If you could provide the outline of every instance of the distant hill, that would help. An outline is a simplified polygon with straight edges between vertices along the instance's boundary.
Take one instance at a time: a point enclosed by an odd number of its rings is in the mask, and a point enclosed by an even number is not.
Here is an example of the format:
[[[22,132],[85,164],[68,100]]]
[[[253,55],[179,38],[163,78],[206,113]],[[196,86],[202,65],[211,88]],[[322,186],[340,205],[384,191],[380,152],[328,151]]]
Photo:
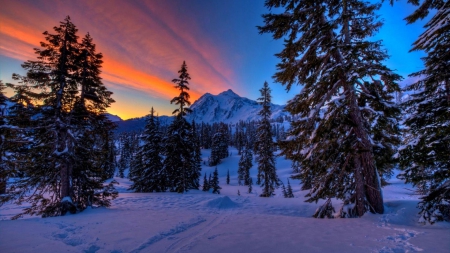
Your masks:
[[[125,120],[115,122],[117,126],[115,132],[118,133],[128,132],[139,131],[143,130],[146,124],[146,120],[147,116],[143,116],[145,117],[136,118]],[[173,117],[165,116],[159,116],[159,118],[160,124],[164,125],[168,125],[169,124],[173,121]]]
[[[110,114],[108,113],[106,113],[107,118],[111,121],[114,122],[122,121],[122,120],[119,116]]]

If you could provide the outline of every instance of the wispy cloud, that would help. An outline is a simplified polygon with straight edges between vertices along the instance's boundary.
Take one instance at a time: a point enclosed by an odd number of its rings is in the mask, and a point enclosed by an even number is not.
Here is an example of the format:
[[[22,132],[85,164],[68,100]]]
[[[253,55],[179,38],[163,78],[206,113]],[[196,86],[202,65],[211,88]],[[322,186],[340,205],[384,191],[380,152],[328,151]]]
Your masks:
[[[171,99],[177,92],[170,81],[175,78],[183,60],[185,60],[192,78],[191,85],[191,94],[192,102],[205,92],[217,93],[229,88],[235,83],[232,69],[225,59],[226,53],[211,42],[194,21],[184,16],[173,15],[169,1],[91,1],[87,0],[73,1],[11,1],[7,0],[0,11],[0,54],[8,57],[25,61],[34,58],[33,47],[38,47],[40,41],[45,40],[42,34],[45,30],[52,31],[66,15],[70,15],[74,23],[80,30],[80,38],[89,31],[98,47],[98,51],[104,53],[103,73],[102,77],[107,85],[128,87],[134,90],[139,90],[149,95],[149,99]],[[133,102],[130,96],[129,103]]]

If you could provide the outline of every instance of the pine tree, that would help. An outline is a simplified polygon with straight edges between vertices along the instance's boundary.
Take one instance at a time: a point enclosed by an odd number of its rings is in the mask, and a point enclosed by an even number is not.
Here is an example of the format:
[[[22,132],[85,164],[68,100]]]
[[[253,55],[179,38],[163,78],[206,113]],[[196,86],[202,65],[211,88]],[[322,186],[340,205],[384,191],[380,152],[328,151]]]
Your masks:
[[[211,156],[209,162],[209,166],[214,166],[220,163],[222,159],[228,157],[228,148],[227,127],[225,124],[221,123],[218,130],[213,136],[212,144],[211,149]]]
[[[285,184],[281,182],[282,193],[284,198],[288,198],[288,197],[285,185],[283,185]]]
[[[286,192],[286,197],[289,198],[294,198],[293,191],[289,181],[289,178],[288,181]]]
[[[192,139],[191,141],[193,144],[194,158],[193,156],[191,167],[190,179],[189,179],[192,183],[192,188],[197,189],[200,187],[199,178],[200,180],[201,172],[201,164],[202,160],[201,153],[201,145],[200,138],[197,132],[196,123],[192,121],[192,136],[191,134]]]
[[[141,138],[143,142],[143,146],[139,147],[136,155],[133,159],[130,170],[130,179],[133,183],[130,188],[131,189],[137,192],[164,192],[167,188],[167,173],[163,170],[162,145],[162,134],[159,130],[158,124],[153,107],[152,107],[143,133],[142,133]]]
[[[7,118],[8,112],[7,99],[3,92],[6,87],[4,83],[0,79],[0,194],[6,194],[7,182],[8,178],[13,174],[13,169],[9,166],[8,162],[10,159],[10,155],[8,155],[10,147],[10,143],[8,143],[11,138],[10,135],[10,127],[15,128],[10,125]]]
[[[209,191],[210,187],[210,185],[206,176],[206,174],[205,172],[204,178],[202,191]]]
[[[238,184],[241,185],[241,181],[243,181],[244,185],[248,185],[248,180],[250,176],[250,170],[253,165],[252,160],[253,160],[253,156],[251,150],[247,148],[244,148],[241,157],[239,161],[238,176]]]
[[[168,174],[169,185],[170,191],[181,193],[188,191],[188,189],[198,189],[198,182],[200,175],[194,165],[196,164],[192,133],[192,126],[186,121],[185,116],[192,111],[186,106],[190,106],[188,90],[189,80],[191,79],[187,71],[187,66],[184,61],[178,73],[180,74],[178,78],[172,80],[172,82],[176,84],[175,86],[180,92],[179,96],[173,98],[171,101],[180,107],[173,111],[175,118],[171,125],[168,128],[167,135],[164,140],[165,145],[164,150],[165,159],[163,165]]]
[[[261,96],[258,100],[259,104],[262,105],[262,110],[258,113],[262,118],[258,125],[257,132],[257,140],[255,144],[256,148],[258,167],[257,183],[259,183],[263,189],[261,197],[269,197],[273,195],[275,190],[279,185],[279,180],[276,173],[274,153],[273,155],[274,147],[270,122],[271,111],[270,108],[271,98],[270,89],[267,82],[265,82],[262,89],[260,89]]]
[[[211,182],[210,180],[210,187],[212,188],[212,192],[213,194],[215,193],[220,194],[220,189],[222,189],[219,185],[218,171],[216,166],[214,173],[213,172],[213,177]]]
[[[407,18],[408,23],[415,22],[418,18],[422,18],[428,15],[428,8],[436,8],[437,12],[425,26],[426,30],[415,43],[411,51],[422,50],[426,52],[427,56],[422,58],[426,68],[410,75],[417,78],[417,81],[407,86],[405,91],[414,91],[404,103],[406,108],[407,116],[404,122],[406,129],[403,147],[400,151],[400,165],[404,171],[402,177],[406,178],[406,183],[412,183],[418,187],[419,193],[424,194],[418,206],[422,217],[420,221],[433,223],[436,221],[443,220],[446,215],[450,219],[450,167],[450,155],[448,151],[450,146],[450,76],[449,72],[450,66],[449,44],[450,27],[449,23],[450,9],[450,1],[425,1],[414,13]]]
[[[41,42],[41,49],[35,49],[37,60],[30,60],[21,65],[27,72],[26,76],[13,75],[13,79],[20,83],[15,90],[20,91],[27,101],[35,101],[33,113],[29,118],[31,127],[23,129],[32,141],[27,147],[27,153],[21,157],[20,171],[27,175],[12,184],[8,195],[3,197],[1,202],[8,200],[20,203],[26,199],[31,203],[30,207],[25,208],[23,212],[13,218],[17,218],[24,214],[40,215],[44,217],[62,215],[69,211],[73,213],[84,210],[88,206],[93,205],[108,206],[111,198],[115,198],[117,193],[111,184],[104,187],[101,180],[104,173],[103,168],[104,141],[108,141],[113,126],[104,114],[107,107],[114,101],[99,77],[102,55],[95,52],[95,45],[88,34],[79,44],[78,40],[77,29],[68,16],[58,27],[54,27],[55,34],[44,32],[46,42]]]
[[[0,97],[1,118],[0,121],[0,152],[1,156],[0,165],[0,190],[1,194],[6,193],[8,177],[23,177],[24,173],[20,168],[20,162],[26,159],[27,147],[31,144],[32,138],[31,131],[25,129],[32,126],[31,118],[34,113],[35,107],[32,106],[31,101],[25,94],[30,91],[30,87],[26,85],[14,85],[7,82],[6,86],[13,89],[16,93],[8,99],[1,92]],[[11,200],[15,197],[13,194],[3,195],[3,198],[0,197],[0,204]],[[0,79],[0,85],[2,91],[5,87],[5,86]],[[7,100],[13,103],[12,105],[8,106]]]
[[[230,183],[230,175],[229,170],[228,168],[226,182],[228,186]]]
[[[308,188],[302,188],[310,190],[307,201],[311,202],[332,197],[343,199],[350,193],[356,216],[361,216],[367,211],[383,213],[384,209],[376,155],[374,151],[373,132],[370,120],[382,113],[375,108],[371,108],[368,102],[366,107],[359,107],[363,95],[369,99],[378,99],[380,104],[390,107],[395,106],[383,97],[372,97],[369,85],[377,85],[389,94],[399,90],[397,82],[401,78],[383,64],[387,56],[379,41],[368,41],[383,24],[376,19],[375,11],[382,5],[357,0],[327,1],[268,0],[265,5],[270,8],[284,8],[284,12],[280,14],[264,14],[265,26],[259,27],[260,33],[273,33],[274,39],[285,38],[285,47],[277,56],[282,60],[277,66],[278,71],[274,76],[276,81],[286,86],[289,91],[294,84],[303,84],[302,92],[289,101],[285,109],[296,116],[293,120],[288,135],[294,137],[282,143],[282,154],[301,165],[301,171],[298,176]],[[387,120],[390,129],[395,129],[397,124],[396,120]],[[382,140],[391,138],[389,132],[388,136],[379,139]],[[390,157],[388,162],[396,162]]]

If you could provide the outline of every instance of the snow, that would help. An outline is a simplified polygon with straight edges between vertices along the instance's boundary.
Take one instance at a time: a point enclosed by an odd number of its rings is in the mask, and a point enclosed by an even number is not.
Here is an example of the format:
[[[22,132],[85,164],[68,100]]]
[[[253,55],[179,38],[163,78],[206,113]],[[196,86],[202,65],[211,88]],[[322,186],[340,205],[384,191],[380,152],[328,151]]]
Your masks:
[[[281,189],[277,189],[275,197],[269,198],[258,197],[262,190],[259,186],[253,185],[253,193],[248,193],[247,186],[237,186],[237,173],[239,157],[236,149],[230,148],[231,155],[218,165],[221,195],[195,190],[183,194],[173,193],[134,193],[127,190],[131,183],[125,178],[114,178],[118,183],[119,197],[113,201],[111,208],[98,208],[88,209],[78,214],[52,218],[28,217],[14,221],[9,220],[21,207],[9,204],[0,207],[0,252],[130,252],[310,252],[450,252],[450,224],[443,222],[428,226],[418,223],[418,195],[412,195],[411,186],[394,177],[388,182],[392,183],[383,189],[386,213],[378,215],[368,213],[361,218],[349,219],[316,219],[311,217],[314,212],[322,203],[304,203],[304,196],[307,192],[301,191],[299,181],[289,179],[296,198],[282,198]],[[292,171],[290,161],[277,157],[277,173],[286,186]],[[209,175],[216,168],[203,165],[201,181],[205,172]],[[332,199],[336,212],[340,209],[343,201]],[[203,150],[203,161],[207,160],[211,150]],[[226,184],[226,176],[229,169],[231,178],[230,186]],[[252,178],[256,179],[256,164],[251,170]]]
[[[107,113],[106,114],[107,118],[111,121],[114,122],[118,122],[123,121],[119,116]]]
[[[262,106],[255,101],[244,97],[240,97],[230,89],[217,95],[213,95],[207,92],[191,105],[192,113],[187,116],[187,119],[190,123],[193,119],[196,123],[205,122],[210,124],[219,122],[230,123],[238,123],[240,120],[245,121],[259,120],[261,118],[258,114],[261,110]],[[283,111],[285,106],[271,104],[272,119],[275,119],[281,116],[286,116],[289,114]]]

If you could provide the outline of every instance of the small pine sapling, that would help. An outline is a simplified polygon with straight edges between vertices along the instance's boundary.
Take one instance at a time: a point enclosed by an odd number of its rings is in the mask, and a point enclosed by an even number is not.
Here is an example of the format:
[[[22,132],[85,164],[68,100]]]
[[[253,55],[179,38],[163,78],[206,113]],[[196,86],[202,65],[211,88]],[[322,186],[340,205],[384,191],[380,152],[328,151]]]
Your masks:
[[[288,197],[287,193],[286,188],[283,182],[280,182],[282,190],[282,193],[284,198],[288,198]]]
[[[222,189],[219,185],[218,171],[216,166],[214,173],[213,174],[212,182],[211,180],[210,183],[212,189],[213,189],[212,193],[215,193],[220,194],[220,189]]]
[[[288,178],[288,183],[286,191],[286,194],[287,198],[294,198],[293,191],[289,181],[289,180]]]
[[[206,174],[205,172],[203,186],[202,191],[209,191],[210,187],[208,180],[206,176]]]

